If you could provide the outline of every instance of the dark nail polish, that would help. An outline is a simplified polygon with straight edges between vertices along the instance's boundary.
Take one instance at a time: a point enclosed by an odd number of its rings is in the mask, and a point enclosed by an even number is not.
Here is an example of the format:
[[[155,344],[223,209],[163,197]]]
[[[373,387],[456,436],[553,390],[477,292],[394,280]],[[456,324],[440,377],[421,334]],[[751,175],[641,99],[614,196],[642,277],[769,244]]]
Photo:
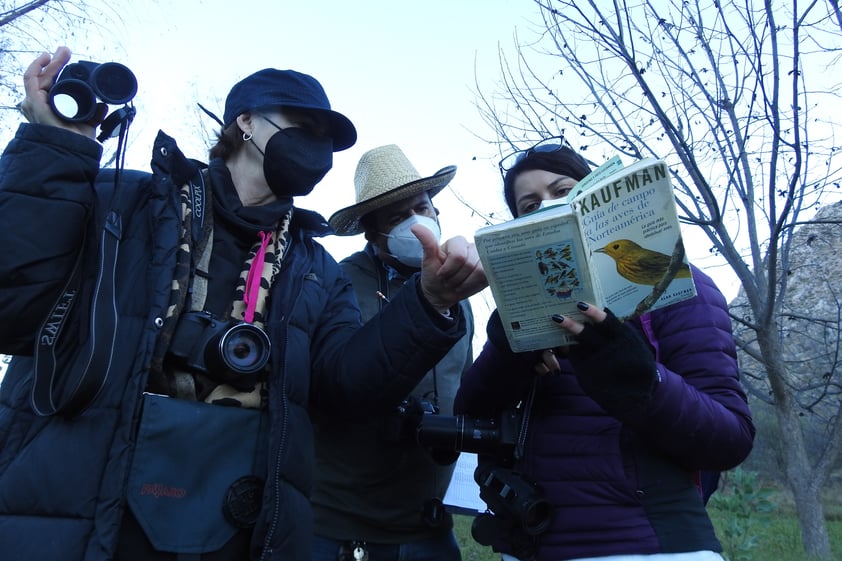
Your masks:
[[[589,309],[589,305],[587,303],[583,302],[578,302],[577,304],[577,308],[580,310],[585,311]]]
[[[561,323],[564,321],[565,317],[559,314],[555,314],[553,315],[552,315],[551,319],[557,323]]]

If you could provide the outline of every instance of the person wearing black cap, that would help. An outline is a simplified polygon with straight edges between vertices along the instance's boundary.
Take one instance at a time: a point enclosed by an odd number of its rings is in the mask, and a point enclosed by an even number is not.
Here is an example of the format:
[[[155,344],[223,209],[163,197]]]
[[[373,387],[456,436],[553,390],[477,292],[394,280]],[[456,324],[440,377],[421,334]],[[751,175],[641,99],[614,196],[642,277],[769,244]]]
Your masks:
[[[377,319],[363,325],[350,282],[315,238],[332,232],[321,215],[293,206],[294,197],[309,193],[331,167],[333,154],[354,144],[357,132],[349,119],[332,110],[323,88],[313,77],[291,70],[262,69],[233,86],[225,105],[221,132],[206,165],[183,156],[173,139],[160,132],[153,147],[152,172],[99,170],[102,146],[93,139],[97,122],[69,122],[52,113],[48,92],[71,55],[66,47],[39,56],[24,73],[25,100],[18,106],[26,118],[0,159],[0,245],[0,353],[15,355],[0,387],[0,550],[7,559],[66,561],[218,561],[254,559],[277,561],[310,559],[312,522],[309,500],[313,467],[312,414],[350,418],[396,407],[410,390],[467,332],[460,301],[487,285],[473,246],[457,236],[441,245],[425,228],[413,228],[423,247],[423,267]]]
[[[460,304],[468,325],[467,333],[427,374],[406,397],[406,403],[399,409],[352,422],[345,419],[316,420],[316,472],[312,498],[315,534],[313,561],[336,561],[340,548],[350,553],[358,547],[367,552],[369,561],[397,561],[410,558],[419,561],[461,561],[461,554],[452,531],[453,520],[441,504],[453,473],[455,455],[445,458],[419,444],[413,437],[424,410],[452,416],[453,403],[462,375],[473,363],[472,339],[473,333],[472,309],[467,299]],[[366,246],[339,263],[351,280],[365,321],[375,316],[391,302],[421,265],[422,247],[409,229],[417,223],[439,236],[438,212],[431,199],[443,190],[455,176],[456,166],[447,166],[424,178],[396,144],[369,149],[359,160],[354,179],[357,203],[334,213],[328,221],[338,236],[365,234]]]

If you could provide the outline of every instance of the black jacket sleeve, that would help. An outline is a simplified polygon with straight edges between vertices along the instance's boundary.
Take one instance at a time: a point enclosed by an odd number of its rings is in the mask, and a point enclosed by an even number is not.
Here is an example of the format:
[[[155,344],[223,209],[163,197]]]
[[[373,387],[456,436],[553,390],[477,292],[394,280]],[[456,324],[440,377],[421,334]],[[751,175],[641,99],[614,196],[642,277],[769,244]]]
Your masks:
[[[319,352],[314,364],[313,383],[311,390],[311,402],[322,414],[352,416],[357,412],[361,415],[369,415],[373,410],[382,411],[392,410],[447,353],[466,334],[466,320],[459,306],[454,306],[452,319],[445,319],[428,305],[421,296],[416,275],[407,281],[409,285],[404,287],[381,312],[352,333],[332,338],[331,343],[318,345]],[[343,277],[346,288],[336,292],[331,300],[331,315],[336,321],[352,312],[358,317],[356,300],[349,281]]]
[[[0,352],[11,354],[31,354],[35,334],[65,285],[86,238],[90,237],[90,219],[94,212],[96,196],[93,185],[98,172],[102,148],[98,143],[81,135],[50,126],[22,124],[0,159],[0,215],[3,224],[0,234],[0,287]]]

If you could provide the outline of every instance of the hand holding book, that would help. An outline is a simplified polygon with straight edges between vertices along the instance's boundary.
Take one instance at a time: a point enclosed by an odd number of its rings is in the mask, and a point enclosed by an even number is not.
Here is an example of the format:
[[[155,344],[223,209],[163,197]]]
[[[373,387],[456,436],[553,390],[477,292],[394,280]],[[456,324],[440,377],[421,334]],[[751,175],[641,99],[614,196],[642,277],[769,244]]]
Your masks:
[[[583,390],[609,413],[618,415],[630,410],[650,397],[658,377],[657,367],[652,352],[634,326],[622,323],[609,309],[602,310],[581,301],[578,306],[589,323],[582,323],[557,315],[552,318],[561,327],[574,335],[579,344],[568,348],[568,356]]]
[[[592,172],[579,182],[563,204],[553,205],[500,224],[480,229],[475,235],[475,243],[512,349],[518,352],[576,344],[575,339],[557,328],[549,318],[557,313],[582,320],[576,301],[594,302],[599,308],[608,307],[622,320],[695,296],[695,287],[689,265],[686,261],[669,173],[664,161],[643,160],[623,169],[616,156]]]

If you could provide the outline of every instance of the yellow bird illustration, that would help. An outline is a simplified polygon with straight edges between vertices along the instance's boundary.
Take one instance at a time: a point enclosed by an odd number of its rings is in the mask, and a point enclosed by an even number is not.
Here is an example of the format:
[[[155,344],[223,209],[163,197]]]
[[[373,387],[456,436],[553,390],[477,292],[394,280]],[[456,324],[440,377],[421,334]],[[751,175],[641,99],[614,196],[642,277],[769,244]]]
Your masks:
[[[669,255],[644,248],[631,240],[621,239],[611,242],[602,248],[594,250],[595,252],[603,253],[614,259],[617,272],[624,278],[636,284],[654,286],[662,279],[668,268],[671,259]],[[675,278],[691,278],[691,272],[687,264],[681,263]]]

